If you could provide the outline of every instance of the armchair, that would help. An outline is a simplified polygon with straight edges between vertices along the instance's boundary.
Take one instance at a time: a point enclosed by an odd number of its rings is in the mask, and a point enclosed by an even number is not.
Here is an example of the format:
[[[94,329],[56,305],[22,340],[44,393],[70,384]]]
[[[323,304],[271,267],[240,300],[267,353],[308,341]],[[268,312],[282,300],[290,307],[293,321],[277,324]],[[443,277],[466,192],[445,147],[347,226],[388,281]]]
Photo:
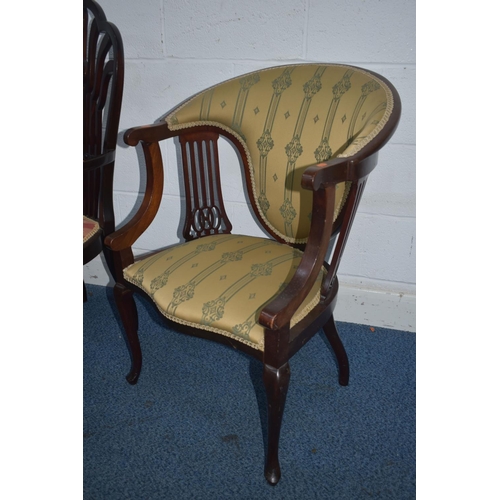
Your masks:
[[[106,238],[105,243],[114,256],[116,280],[114,294],[130,347],[131,369],[126,378],[131,385],[137,383],[142,364],[137,315],[133,294],[138,292],[151,300],[168,324],[189,334],[221,342],[252,355],[263,363],[263,379],[268,401],[268,446],[264,472],[268,482],[275,486],[281,477],[278,452],[281,423],[290,377],[289,361],[309,339],[322,328],[338,360],[339,384],[347,386],[349,379],[348,359],[332,317],[339,287],[337,270],[368,176],[377,164],[378,151],[389,141],[399,122],[401,106],[397,91],[384,77],[360,68],[333,64],[296,64],[261,70],[224,82],[199,93],[177,106],[155,124],[129,129],[124,136],[130,146],[142,145],[147,171],[146,193],[139,210],[127,224]],[[183,229],[184,242],[140,259],[134,257],[131,246],[153,221],[160,205],[163,188],[163,168],[159,142],[174,137],[180,141],[185,188],[186,214]],[[241,156],[251,208],[270,238],[234,234],[222,198],[217,141],[222,135],[233,144]],[[331,261],[325,262],[331,239],[334,243]]]
[[[110,272],[115,273],[111,260],[112,256],[110,251],[104,247],[104,238],[115,230],[115,224],[113,204],[113,178],[115,153],[123,90],[124,68],[124,56],[122,38],[116,26],[108,22],[102,8],[92,0],[84,0],[83,9],[83,264],[88,263],[103,251]],[[86,290],[84,282],[84,302],[86,299]]]

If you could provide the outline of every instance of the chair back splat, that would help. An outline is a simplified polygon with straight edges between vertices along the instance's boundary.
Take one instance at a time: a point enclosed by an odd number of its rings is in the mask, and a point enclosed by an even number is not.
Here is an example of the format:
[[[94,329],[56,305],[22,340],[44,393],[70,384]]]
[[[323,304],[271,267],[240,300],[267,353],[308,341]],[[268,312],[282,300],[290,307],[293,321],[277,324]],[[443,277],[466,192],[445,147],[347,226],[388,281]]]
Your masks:
[[[290,358],[319,330],[323,330],[338,360],[340,385],[347,385],[349,378],[348,358],[337,331],[333,316],[339,287],[337,271],[368,176],[377,164],[378,152],[390,139],[397,127],[401,112],[400,98],[392,84],[380,75],[357,67],[333,64],[295,64],[261,70],[218,84],[195,95],[177,106],[154,124],[132,128],[125,133],[125,141],[131,146],[142,145],[147,171],[146,193],[136,215],[123,227],[105,239],[114,256],[116,277],[115,296],[130,348],[132,365],[126,380],[136,384],[143,364],[137,328],[138,320],[132,293],[139,293],[150,299],[169,325],[189,334],[223,343],[248,353],[263,362],[263,380],[268,400],[268,445],[264,474],[269,483],[275,485],[281,476],[278,452],[281,423],[290,377]],[[174,137],[179,138],[184,178],[186,209],[183,234],[186,241],[140,259],[134,257],[132,246],[155,218],[162,199],[163,171],[159,142]],[[246,187],[252,210],[270,237],[264,238],[234,234],[222,198],[217,141],[221,135],[229,140],[239,153],[245,171]],[[324,261],[333,238],[334,242],[332,259]]]
[[[110,270],[114,275],[114,266],[111,261],[111,253],[103,244],[104,237],[116,230],[113,203],[113,181],[115,154],[123,91],[124,69],[124,55],[122,39],[119,31],[112,23],[108,22],[102,8],[92,0],[84,0],[83,5],[83,206],[84,228],[84,264],[93,259],[103,250]]]

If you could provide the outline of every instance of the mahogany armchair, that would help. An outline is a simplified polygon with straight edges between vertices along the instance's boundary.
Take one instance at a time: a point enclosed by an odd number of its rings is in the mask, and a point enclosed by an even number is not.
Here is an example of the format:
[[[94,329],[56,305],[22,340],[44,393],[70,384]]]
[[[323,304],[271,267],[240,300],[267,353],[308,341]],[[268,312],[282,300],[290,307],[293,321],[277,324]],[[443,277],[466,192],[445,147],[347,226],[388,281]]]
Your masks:
[[[88,263],[103,251],[110,272],[114,274],[114,267],[111,262],[111,252],[104,247],[104,238],[115,230],[115,222],[113,204],[113,178],[115,153],[123,90],[124,68],[124,55],[122,39],[119,31],[113,24],[108,22],[102,8],[92,0],[84,0],[83,7],[83,264]],[[84,302],[86,299],[86,291],[84,283]]]
[[[173,109],[157,123],[127,130],[125,142],[132,146],[141,145],[145,155],[147,182],[144,200],[134,217],[123,227],[107,237],[105,243],[114,254],[116,281],[114,295],[127,336],[132,364],[126,380],[131,384],[138,382],[142,361],[138,332],[138,319],[133,293],[141,293],[152,301],[167,323],[189,334],[221,342],[250,354],[263,363],[263,379],[268,400],[268,445],[264,476],[270,484],[277,484],[281,476],[278,453],[281,422],[290,378],[290,358],[322,328],[338,360],[339,384],[347,386],[349,378],[348,359],[335,325],[333,316],[339,285],[336,273],[368,175],[376,167],[378,152],[388,141],[397,127],[401,111],[400,99],[393,85],[382,76],[360,68],[331,64],[296,64],[257,71],[222,83],[197,94]],[[182,153],[186,210],[183,233],[185,242],[136,260],[131,247],[154,219],[160,204],[163,188],[163,167],[159,142],[172,137],[178,137]],[[271,238],[255,237],[231,233],[232,226],[223,203],[219,170],[218,139],[221,135],[230,140],[240,154],[252,210]],[[324,262],[332,238],[334,243],[331,261]]]

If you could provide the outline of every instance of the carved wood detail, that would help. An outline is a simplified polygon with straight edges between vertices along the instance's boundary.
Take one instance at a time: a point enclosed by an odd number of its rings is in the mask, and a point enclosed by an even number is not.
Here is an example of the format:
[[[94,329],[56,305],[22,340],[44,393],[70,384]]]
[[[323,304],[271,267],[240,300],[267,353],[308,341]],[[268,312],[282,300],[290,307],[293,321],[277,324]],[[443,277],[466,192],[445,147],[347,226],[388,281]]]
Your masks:
[[[215,132],[204,132],[195,134],[181,134],[180,141],[182,157],[186,204],[186,217],[183,231],[183,235],[186,241],[213,234],[226,234],[231,232],[232,226],[224,208],[220,178],[219,157],[217,143],[219,135]]]
[[[94,3],[90,2],[84,5],[83,16],[83,112],[84,119],[83,128],[83,153],[84,161],[108,153],[107,163],[113,163],[116,144],[123,87],[123,47],[121,37],[115,26],[108,22],[101,8]],[[104,209],[98,205],[102,197],[102,169],[97,168],[84,171],[83,181],[84,185],[84,214],[95,219],[102,218],[99,211]],[[110,175],[112,179],[112,167]]]

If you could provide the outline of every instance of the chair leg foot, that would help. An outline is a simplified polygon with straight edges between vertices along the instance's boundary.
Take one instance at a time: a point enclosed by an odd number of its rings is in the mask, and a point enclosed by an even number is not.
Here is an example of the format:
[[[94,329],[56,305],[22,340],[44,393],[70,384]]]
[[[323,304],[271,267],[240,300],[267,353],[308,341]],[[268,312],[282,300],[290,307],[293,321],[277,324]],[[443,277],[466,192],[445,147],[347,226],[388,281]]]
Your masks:
[[[331,316],[323,328],[325,334],[329,342],[333,349],[337,359],[339,367],[339,384],[343,386],[347,386],[349,382],[349,361],[344,347],[338,333],[333,316]]]
[[[290,376],[290,371],[289,364],[286,363],[278,369],[276,369],[268,365],[264,365],[264,382],[267,396],[268,406],[268,446],[266,463],[265,468],[265,476],[268,483],[274,486],[279,482],[281,475],[280,466],[278,456],[278,449],[282,418],[287,394]]]
[[[279,481],[281,477],[281,473],[280,468],[278,463],[276,468],[269,467],[269,469],[266,468],[265,475],[267,481],[270,485],[275,486],[276,486]]]
[[[126,338],[131,358],[131,367],[129,372],[126,377],[127,382],[134,386],[138,381],[142,365],[142,354],[138,334],[138,315],[136,306],[132,291],[117,283],[114,288],[114,296],[126,334]]]
[[[130,372],[126,375],[126,379],[129,384],[131,385],[135,385],[138,381],[140,373],[140,367],[139,370],[131,368]]]

